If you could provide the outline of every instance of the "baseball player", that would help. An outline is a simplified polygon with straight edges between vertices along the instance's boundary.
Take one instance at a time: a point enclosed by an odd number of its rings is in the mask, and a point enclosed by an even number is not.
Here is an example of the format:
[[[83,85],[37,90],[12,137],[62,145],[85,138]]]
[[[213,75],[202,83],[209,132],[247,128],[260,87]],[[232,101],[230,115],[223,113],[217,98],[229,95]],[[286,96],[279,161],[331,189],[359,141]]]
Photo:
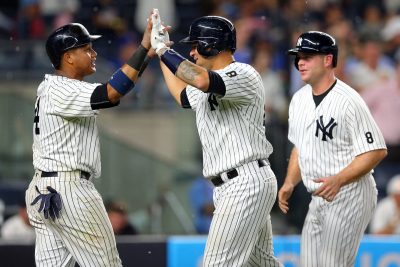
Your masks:
[[[48,38],[46,44],[47,53],[55,69],[55,73],[46,75],[38,87],[33,128],[33,163],[35,170],[33,178],[26,192],[26,201],[30,223],[35,227],[36,237],[35,258],[36,266],[74,266],[76,260],[81,267],[106,266],[121,266],[121,261],[118,254],[114,234],[101,197],[92,182],[93,178],[99,177],[101,173],[99,139],[96,121],[100,109],[118,106],[120,98],[129,92],[137,81],[140,70],[144,68],[148,60],[151,26],[149,22],[140,46],[128,61],[114,73],[107,83],[89,83],[82,80],[96,71],[95,63],[97,54],[92,46],[92,42],[99,38],[99,35],[91,35],[82,24],[71,23],[57,29]]]
[[[288,201],[296,185],[302,180],[308,191],[313,195],[302,231],[301,246],[301,265],[309,267],[344,267],[353,266],[362,236],[372,216],[377,200],[377,192],[372,170],[386,155],[386,148],[382,135],[363,100],[356,91],[334,76],[334,72],[337,62],[338,49],[334,38],[324,32],[310,31],[300,35],[295,48],[291,49],[288,53],[295,56],[294,63],[306,85],[293,96],[289,108],[289,130],[288,137],[294,146],[291,153],[286,178],[278,194],[280,209],[285,213],[289,211]]]
[[[276,199],[277,183],[275,176],[268,163],[268,157],[272,152],[272,148],[265,136],[263,121],[264,115],[264,90],[260,76],[251,65],[235,62],[233,55],[236,48],[236,32],[233,24],[225,18],[216,16],[207,16],[196,19],[190,26],[189,35],[180,42],[191,45],[190,55],[196,63],[194,64],[163,43],[164,32],[157,12],[152,17],[153,25],[151,43],[161,60],[161,66],[164,77],[171,94],[183,108],[192,108],[196,113],[196,122],[203,149],[203,175],[215,185],[213,196],[215,209],[209,232],[204,255],[203,266],[282,266],[274,256],[273,251],[270,212]]]

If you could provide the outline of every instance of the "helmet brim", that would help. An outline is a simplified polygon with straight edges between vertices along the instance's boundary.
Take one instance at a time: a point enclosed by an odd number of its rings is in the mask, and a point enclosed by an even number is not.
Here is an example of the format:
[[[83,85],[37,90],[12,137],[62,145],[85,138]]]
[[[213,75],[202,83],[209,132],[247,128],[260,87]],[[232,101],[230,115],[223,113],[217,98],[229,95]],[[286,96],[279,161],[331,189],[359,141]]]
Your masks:
[[[300,52],[304,53],[317,54],[321,54],[321,51],[318,50],[314,48],[310,47],[300,47],[302,48],[296,47],[298,48],[289,49],[287,53],[290,55],[296,55]]]
[[[97,40],[98,39],[102,37],[102,35],[90,35],[89,37],[92,42]]]

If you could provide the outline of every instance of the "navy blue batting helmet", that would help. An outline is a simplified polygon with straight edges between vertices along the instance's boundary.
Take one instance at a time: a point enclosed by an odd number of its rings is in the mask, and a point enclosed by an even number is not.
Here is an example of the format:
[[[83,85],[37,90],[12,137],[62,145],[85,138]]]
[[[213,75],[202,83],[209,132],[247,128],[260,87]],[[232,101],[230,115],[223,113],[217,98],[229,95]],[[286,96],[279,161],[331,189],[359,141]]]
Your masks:
[[[338,48],[335,39],[330,35],[326,33],[318,31],[311,31],[301,34],[299,37],[295,48],[288,50],[288,54],[293,55],[297,55],[294,64],[298,70],[298,61],[297,54],[300,52],[314,54],[333,54],[333,67],[336,67],[337,63]]]
[[[82,24],[76,23],[70,23],[59,28],[54,31],[48,38],[46,42],[46,51],[48,56],[54,67],[54,68],[59,69],[61,61],[61,57],[63,53],[70,49],[79,47],[88,44],[97,39],[101,37],[101,35],[90,35],[88,31]]]
[[[191,24],[189,32],[189,36],[185,38],[180,41],[182,43],[188,43],[190,44],[197,43],[197,49],[200,54],[206,57],[214,56],[225,50],[231,50],[233,53],[236,49],[236,31],[234,26],[232,22],[225,18],[217,16],[205,16],[197,19]]]

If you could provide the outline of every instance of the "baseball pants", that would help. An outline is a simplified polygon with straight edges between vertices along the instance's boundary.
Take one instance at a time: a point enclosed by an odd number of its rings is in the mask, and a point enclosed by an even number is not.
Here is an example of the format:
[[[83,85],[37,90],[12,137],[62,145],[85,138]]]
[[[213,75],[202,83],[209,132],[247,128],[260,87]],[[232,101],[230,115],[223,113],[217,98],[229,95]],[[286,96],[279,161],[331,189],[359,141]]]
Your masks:
[[[226,182],[220,186],[214,189],[214,200],[215,210],[206,244],[204,256],[204,266],[234,267],[245,266],[282,266],[274,256],[273,251],[270,212],[275,202],[277,193],[277,184],[275,176],[269,166],[260,168],[256,161],[237,168],[239,175],[233,179]]]
[[[302,232],[301,243],[301,266],[308,267],[350,267],[354,265],[359,245],[367,226],[371,219],[377,203],[377,191],[373,180],[368,177],[364,178],[348,187],[344,187],[331,203],[320,197],[313,196],[311,201]]]
[[[43,267],[69,266],[73,267],[76,261],[82,267],[105,266],[103,267],[122,266],[116,246],[115,237],[106,211],[101,197],[91,181],[80,178],[80,172],[58,172],[59,177],[41,177],[41,171],[36,171],[32,180],[26,192],[26,202],[30,223],[35,227],[36,237],[35,254],[36,266]],[[37,203],[33,206],[29,205],[38,194],[35,187],[36,185],[41,193],[48,193],[46,186],[50,186],[60,193],[62,200],[61,217],[53,221],[51,218],[45,219],[43,212],[39,213],[38,210],[40,203]]]

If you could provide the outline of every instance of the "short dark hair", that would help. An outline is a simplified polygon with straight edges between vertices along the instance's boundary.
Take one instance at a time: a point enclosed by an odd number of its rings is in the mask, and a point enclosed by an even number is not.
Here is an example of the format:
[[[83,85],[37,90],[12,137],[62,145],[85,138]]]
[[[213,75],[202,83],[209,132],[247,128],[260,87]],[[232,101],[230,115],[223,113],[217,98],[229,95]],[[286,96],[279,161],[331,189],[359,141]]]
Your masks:
[[[119,201],[109,200],[105,202],[106,211],[109,212],[115,212],[123,214],[128,214],[126,205],[123,202]]]

